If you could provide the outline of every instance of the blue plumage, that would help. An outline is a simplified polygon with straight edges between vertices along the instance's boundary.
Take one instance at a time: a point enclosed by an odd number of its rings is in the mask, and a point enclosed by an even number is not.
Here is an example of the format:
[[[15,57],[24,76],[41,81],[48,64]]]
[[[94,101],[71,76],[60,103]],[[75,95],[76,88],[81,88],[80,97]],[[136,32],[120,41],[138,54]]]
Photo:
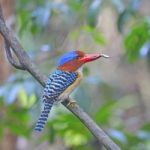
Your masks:
[[[76,52],[77,51],[72,51],[67,53],[66,53],[60,57],[60,58],[57,63],[57,66],[60,66],[67,62],[68,62],[74,59],[78,56]]]
[[[40,118],[39,118],[35,128],[36,131],[42,131],[46,122],[48,118],[48,115],[54,103],[54,102],[58,101],[58,97],[76,80],[78,76],[76,72],[70,72],[58,70],[56,70],[49,78],[47,82],[45,89],[44,87],[43,99],[44,105],[44,109],[41,114]]]

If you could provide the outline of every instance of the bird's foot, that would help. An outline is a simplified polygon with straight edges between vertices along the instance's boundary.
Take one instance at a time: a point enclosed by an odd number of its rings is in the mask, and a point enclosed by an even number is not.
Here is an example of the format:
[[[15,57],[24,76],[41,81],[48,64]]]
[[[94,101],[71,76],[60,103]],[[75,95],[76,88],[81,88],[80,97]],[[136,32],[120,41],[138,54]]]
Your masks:
[[[67,105],[68,108],[69,106],[73,108],[74,106],[75,108],[76,102],[77,101],[71,100],[73,101],[69,101]]]

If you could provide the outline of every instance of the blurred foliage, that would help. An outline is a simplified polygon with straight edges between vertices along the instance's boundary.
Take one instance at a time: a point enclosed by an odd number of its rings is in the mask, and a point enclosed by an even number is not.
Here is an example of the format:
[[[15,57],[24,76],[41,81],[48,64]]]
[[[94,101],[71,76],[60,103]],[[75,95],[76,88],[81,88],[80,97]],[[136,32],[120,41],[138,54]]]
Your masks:
[[[42,0],[31,1],[27,0],[16,0],[16,31],[22,44],[28,52],[32,59],[34,59],[42,70],[44,72],[48,74],[55,68],[54,63],[59,55],[64,52],[64,43],[70,40],[72,43],[77,41],[81,35],[85,36],[90,42],[96,45],[104,46],[107,42],[104,35],[102,33],[97,27],[98,16],[108,3],[115,7],[118,19],[117,18],[116,27],[123,37],[123,42],[125,49],[125,53],[130,62],[135,62],[142,56],[146,56],[150,61],[150,46],[149,42],[150,38],[150,29],[149,18],[144,17],[139,14],[140,0],[130,0],[127,2],[120,0],[112,0],[108,1],[100,0],[89,0],[85,1],[81,0],[65,0],[67,1],[49,0],[44,1]],[[115,88],[108,85],[95,76],[91,76],[89,68],[85,67],[83,71],[86,76],[84,82],[73,96],[77,96],[78,102],[92,117],[97,123],[101,125],[108,134],[125,150],[146,150],[150,149],[150,127],[149,123],[145,124],[137,131],[133,133],[126,131],[124,122],[118,114],[129,107],[128,104],[131,103],[131,96],[121,97],[125,99],[125,101],[120,101],[118,97],[113,94]],[[14,134],[19,136],[30,137],[32,133],[34,125],[40,112],[41,104],[40,98],[42,93],[42,88],[26,73],[15,71],[13,71],[9,78],[5,83],[5,85],[0,86],[0,107],[1,111],[0,116],[2,121],[0,123],[0,134],[2,137],[4,129],[8,129]],[[52,112],[49,121],[46,126],[45,132],[39,140],[39,143],[46,141],[53,143],[57,137],[61,137],[67,147],[73,149],[88,150],[99,149],[100,145],[93,144],[95,140],[86,128],[82,125],[80,121],[69,112],[61,107],[55,107],[55,112]],[[91,93],[93,89],[98,89],[98,92],[104,90],[105,101],[94,107],[94,109],[90,111],[88,99],[95,95]],[[86,98],[86,103],[81,100]],[[118,108],[124,108],[119,110],[121,112],[118,112]],[[132,24],[128,23],[132,20]],[[97,96],[101,99],[100,95]],[[87,93],[84,89],[88,91]]]
[[[142,48],[144,44],[148,42],[150,39],[150,24],[149,20],[143,20],[139,22],[136,22],[134,26],[131,29],[130,33],[125,37],[124,42],[126,50],[126,55],[127,53],[128,59],[132,62],[134,62],[140,55],[141,48]]]
[[[31,132],[31,129],[29,127],[29,123],[30,119],[28,113],[29,110],[21,107],[17,106],[17,104],[12,104],[6,105],[3,103],[3,99],[1,97],[0,99],[0,103],[1,115],[1,119],[2,121],[0,123],[0,136],[2,137],[5,130],[3,129],[9,129],[13,134],[22,136],[26,137],[30,137],[29,136]]]
[[[119,14],[117,22],[117,26],[119,31],[122,32],[123,32],[125,26],[131,18],[132,19],[133,19],[137,17],[138,19],[138,14],[137,12],[140,6],[140,0],[130,0],[126,7],[124,6],[123,1],[117,0],[118,2],[119,2],[119,6],[118,3],[114,3],[117,5],[117,8],[119,12]],[[115,1],[117,1],[115,0],[113,0]]]
[[[18,73],[14,73],[16,74],[11,75],[5,83],[7,83],[5,85],[1,86],[0,87],[0,104],[2,116],[4,116],[5,117],[1,119],[3,120],[0,124],[3,128],[1,128],[1,132],[3,132],[5,127],[6,128],[9,129],[11,132],[17,135],[28,137],[29,137],[32,132],[32,130],[30,124],[31,119],[30,110],[32,106],[33,108],[33,103],[35,106],[35,102],[38,97],[38,91],[36,88],[37,84],[30,78],[25,75]]]
[[[149,17],[147,17],[141,16],[138,10],[139,10],[141,2],[140,0],[130,0],[125,6],[123,1],[119,0],[112,0],[113,3],[116,7],[119,15],[118,16],[117,24],[118,30],[119,32],[124,33],[124,44],[126,52],[127,57],[129,61],[133,63],[134,62],[141,56],[148,56],[149,46],[148,48],[147,42],[149,42],[150,38],[150,31],[149,33],[150,27],[150,22]],[[128,23],[132,22],[132,24],[131,25]],[[127,32],[125,31],[126,29],[127,31]],[[143,48],[144,46],[144,50]]]
[[[88,9],[87,16],[87,20],[88,24],[92,27],[95,27],[97,23],[97,18],[100,12],[101,5],[102,1],[100,0],[93,0],[93,1],[90,5]]]

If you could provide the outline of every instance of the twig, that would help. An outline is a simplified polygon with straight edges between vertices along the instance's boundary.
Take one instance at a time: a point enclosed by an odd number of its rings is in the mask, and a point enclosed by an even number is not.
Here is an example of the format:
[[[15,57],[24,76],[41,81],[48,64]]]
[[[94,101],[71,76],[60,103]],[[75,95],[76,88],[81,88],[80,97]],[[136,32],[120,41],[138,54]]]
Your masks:
[[[44,87],[47,80],[47,77],[41,74],[40,72],[33,63],[18,41],[12,33],[7,27],[3,19],[1,9],[0,12],[0,31],[4,38],[8,43],[17,57],[21,65],[24,66],[25,69]],[[73,108],[72,107],[68,107],[67,105],[70,100],[70,98],[69,98],[62,103],[62,104],[70,110],[74,115],[80,119],[80,120],[89,130],[98,140],[98,141],[104,145],[107,150],[120,150],[119,146],[114,143],[107,135],[83,110],[77,105]]]

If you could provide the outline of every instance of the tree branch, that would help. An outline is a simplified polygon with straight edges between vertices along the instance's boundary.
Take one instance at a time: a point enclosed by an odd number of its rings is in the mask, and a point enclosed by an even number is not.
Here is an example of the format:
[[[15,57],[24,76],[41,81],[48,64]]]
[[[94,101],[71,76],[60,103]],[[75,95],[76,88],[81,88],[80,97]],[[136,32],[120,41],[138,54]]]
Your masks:
[[[8,42],[5,40],[5,48],[7,57],[11,65],[15,67],[16,69],[25,70],[25,67],[14,59],[11,52],[11,48]]]
[[[16,67],[17,65],[18,69],[22,69],[22,67],[30,73],[43,87],[45,86],[47,79],[47,78],[45,75],[41,74],[39,70],[36,67],[22,47],[16,38],[12,33],[7,27],[4,21],[1,8],[0,9],[0,31],[5,40],[6,47],[7,45],[6,51],[9,57],[8,58],[11,64]],[[120,150],[119,146],[114,143],[107,135],[83,110],[77,105],[74,107],[73,108],[68,106],[67,105],[70,100],[70,98],[69,98],[63,102],[62,103],[65,107],[69,109],[74,115],[80,119],[80,120],[89,130],[98,140],[100,143],[104,145],[107,150]],[[10,51],[7,49],[10,49],[10,47],[17,57],[20,63],[20,64],[17,63],[12,59]]]

